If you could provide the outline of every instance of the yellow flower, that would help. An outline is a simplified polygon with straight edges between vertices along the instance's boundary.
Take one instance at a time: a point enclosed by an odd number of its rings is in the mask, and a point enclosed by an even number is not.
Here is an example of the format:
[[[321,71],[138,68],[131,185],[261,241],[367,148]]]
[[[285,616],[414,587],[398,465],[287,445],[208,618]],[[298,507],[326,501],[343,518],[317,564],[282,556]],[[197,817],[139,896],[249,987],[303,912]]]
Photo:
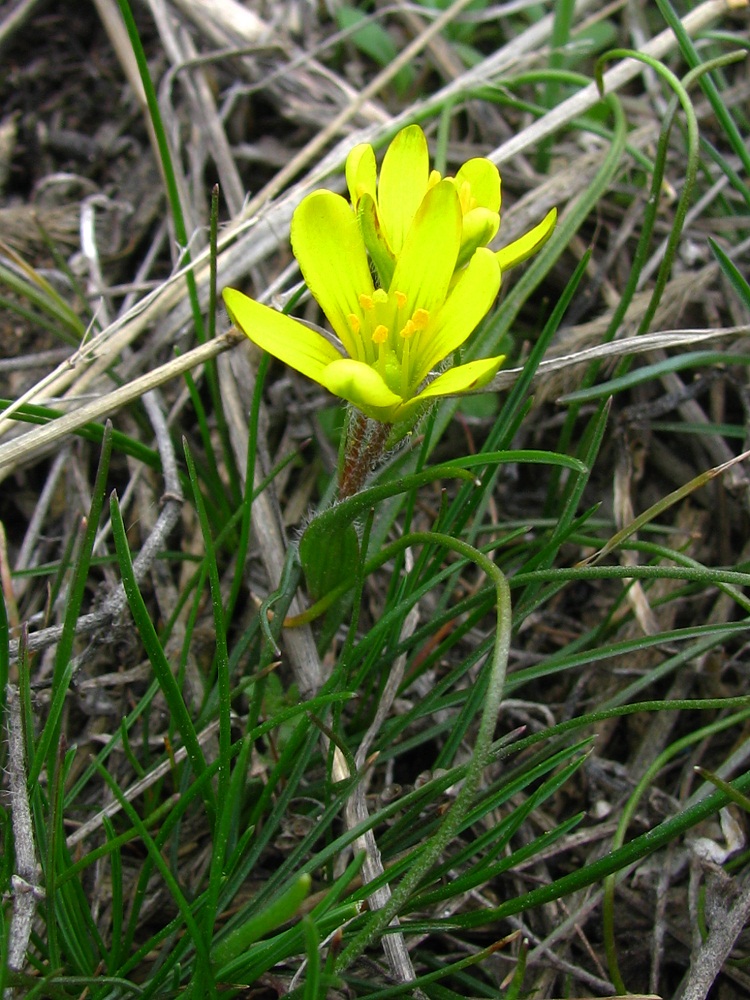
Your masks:
[[[260,347],[356,406],[365,415],[384,424],[407,424],[429,400],[486,386],[501,365],[502,356],[475,361],[435,374],[435,369],[463,344],[488,311],[497,294],[502,272],[537,251],[553,231],[556,215],[554,209],[532,231],[496,253],[486,248],[500,227],[500,178],[496,167],[484,157],[466,161],[453,179],[430,170],[427,143],[422,129],[413,124],[399,132],[386,151],[379,176],[372,146],[365,144],[354,147],[347,160],[346,175],[352,203],[329,191],[315,191],[300,203],[292,219],[292,247],[309,290],[321,307],[339,340],[335,343],[315,330],[254,301],[233,288],[224,290],[224,301],[234,324]]]
[[[376,287],[357,218],[344,198],[329,191],[314,191],[299,204],[292,221],[292,247],[308,287],[328,319],[341,345],[334,345],[322,334],[231,289],[224,290],[224,300],[232,320],[255,344],[350,402],[367,416],[390,425],[410,419],[425,403],[437,397],[452,395],[485,385],[499,369],[503,357],[485,359],[454,367],[432,378],[435,367],[461,346],[490,308],[499,290],[501,271],[496,256],[484,247],[475,250],[466,266],[455,274],[462,242],[463,212],[455,182],[443,179],[422,193],[411,214],[408,230],[399,237],[391,279]]]
[[[370,144],[359,144],[349,153],[346,165],[346,177],[352,203],[357,211],[364,240],[382,284],[386,287],[390,282],[397,259],[417,210],[427,192],[442,180],[437,170],[430,171],[427,141],[419,125],[409,125],[397,134],[386,151],[378,178],[374,149]],[[476,249],[487,245],[496,235],[500,225],[501,181],[497,167],[486,158],[472,158],[462,165],[454,178],[444,178],[454,185],[459,196],[462,220],[461,243],[455,266],[460,268],[469,260]],[[541,247],[554,229],[557,211],[553,208],[537,226],[495,254],[504,272],[529,257]]]

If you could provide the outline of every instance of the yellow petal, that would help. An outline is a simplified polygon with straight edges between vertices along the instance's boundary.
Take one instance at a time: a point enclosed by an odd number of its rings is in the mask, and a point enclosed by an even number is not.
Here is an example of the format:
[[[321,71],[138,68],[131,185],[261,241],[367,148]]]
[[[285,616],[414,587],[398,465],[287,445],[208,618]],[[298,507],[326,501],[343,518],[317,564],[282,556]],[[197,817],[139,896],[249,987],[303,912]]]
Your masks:
[[[353,148],[347,156],[346,165],[346,178],[352,205],[356,208],[362,195],[366,193],[376,200],[376,184],[377,170],[375,156],[372,146],[368,144],[359,144]]]
[[[292,248],[310,292],[318,302],[349,355],[358,360],[364,360],[367,355],[362,339],[353,332],[350,316],[361,317],[360,295],[371,295],[373,291],[372,277],[359,225],[353,211],[344,198],[327,190],[318,190],[305,197],[294,213],[291,228]]]
[[[388,387],[379,373],[368,365],[348,359],[340,359],[327,366],[322,382],[332,393],[352,403],[368,416],[384,422],[391,422],[391,418],[401,405],[402,399]]]
[[[501,181],[499,172],[495,164],[485,158],[473,158],[464,163],[456,174],[455,182],[459,192],[465,182],[469,183],[472,196],[478,206],[495,213],[499,212],[501,201]]]
[[[360,201],[358,209],[358,218],[364,242],[369,253],[376,270],[381,288],[389,288],[395,268],[395,257],[388,243],[382,228],[377,206],[369,194],[365,194]]]
[[[457,194],[452,181],[444,180],[427,192],[415,216],[402,250],[398,257],[391,287],[405,294],[412,312],[419,307],[431,312],[440,307],[445,299],[454,270],[461,238],[461,212]]]
[[[456,395],[472,390],[481,388],[493,378],[504,360],[503,355],[495,358],[483,359],[450,369],[432,381],[421,393],[405,402],[396,413],[392,422],[396,423],[396,433],[402,427],[408,427],[425,407],[437,398]]]
[[[554,207],[537,226],[515,241],[498,251],[494,254],[503,272],[522,262],[538,251],[550,237],[555,227],[557,215],[557,211]]]
[[[479,389],[486,385],[495,375],[505,359],[504,355],[492,358],[481,359],[451,368],[436,378],[420,393],[414,398],[414,402],[419,403],[430,398],[460,394],[467,391]]]
[[[461,274],[443,307],[438,314],[430,335],[421,342],[418,355],[412,359],[414,367],[414,376],[417,386],[437,364],[464,343],[490,308],[500,287],[501,272],[493,252],[485,248],[479,248]]]
[[[487,245],[497,233],[500,225],[500,217],[498,213],[482,207],[476,207],[464,215],[463,220],[461,247],[457,262],[458,268],[466,263],[471,257],[476,249]]]
[[[400,253],[413,219],[427,190],[429,171],[429,156],[426,138],[421,128],[415,124],[401,130],[395,137],[387,150],[381,167],[377,200],[381,219],[390,247],[396,255]]]
[[[322,384],[324,373],[331,363],[339,360],[342,356],[322,335],[285,315],[257,302],[235,289],[227,288],[223,292],[223,298],[232,322],[250,339],[262,349],[308,377]]]

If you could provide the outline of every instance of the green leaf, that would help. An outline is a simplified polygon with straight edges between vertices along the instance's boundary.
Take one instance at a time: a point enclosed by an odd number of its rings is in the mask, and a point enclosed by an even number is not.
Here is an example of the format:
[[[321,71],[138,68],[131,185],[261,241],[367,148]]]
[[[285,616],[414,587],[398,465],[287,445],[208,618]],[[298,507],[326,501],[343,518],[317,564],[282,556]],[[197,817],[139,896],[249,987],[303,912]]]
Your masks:
[[[741,273],[733,262],[728,256],[710,236],[708,241],[714,254],[718,261],[725,276],[746,307],[750,309],[750,285],[746,279]]]
[[[318,520],[314,520],[305,532],[301,540],[299,550],[301,563],[305,576],[309,593],[315,602],[340,585],[354,580],[360,557],[358,535],[352,522],[343,525],[327,522],[321,526]]]
[[[247,950],[251,944],[294,917],[310,891],[311,881],[309,874],[302,874],[279,896],[258,914],[252,917],[225,937],[213,950],[212,958],[218,970]]]

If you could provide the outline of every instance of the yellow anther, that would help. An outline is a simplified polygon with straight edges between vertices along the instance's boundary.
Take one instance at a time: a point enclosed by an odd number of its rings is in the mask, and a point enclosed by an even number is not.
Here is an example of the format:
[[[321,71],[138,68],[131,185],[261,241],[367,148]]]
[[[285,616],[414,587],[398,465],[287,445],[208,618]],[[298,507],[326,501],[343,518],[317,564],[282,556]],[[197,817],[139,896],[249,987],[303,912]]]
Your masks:
[[[384,324],[379,324],[374,330],[372,334],[372,341],[377,344],[382,344],[387,340],[388,334],[388,329]]]
[[[351,313],[347,317],[348,323],[353,333],[358,334],[361,326],[359,318],[355,314]]]
[[[415,323],[410,318],[406,323],[400,332],[400,336],[405,339],[409,339],[417,330]]]
[[[400,310],[402,308],[406,305],[407,299],[406,294],[400,291],[395,291],[394,295],[397,306]]]
[[[384,289],[380,288],[375,290],[372,297],[372,301],[377,304],[387,304],[388,300],[388,294]]]
[[[425,330],[429,323],[429,311],[423,308],[418,308],[413,314],[412,319],[415,329],[420,331]]]
[[[374,304],[373,297],[367,294],[363,293],[358,296],[359,303],[364,310],[371,310],[374,308]]]

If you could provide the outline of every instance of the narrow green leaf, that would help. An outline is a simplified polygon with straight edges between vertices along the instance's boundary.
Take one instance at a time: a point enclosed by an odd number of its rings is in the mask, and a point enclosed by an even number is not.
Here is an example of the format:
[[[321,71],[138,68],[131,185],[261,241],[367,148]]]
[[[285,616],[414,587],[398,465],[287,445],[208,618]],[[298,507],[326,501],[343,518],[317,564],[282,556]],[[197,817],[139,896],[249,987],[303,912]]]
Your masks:
[[[124,587],[129,606],[160,687],[166,699],[172,716],[184,742],[190,762],[196,775],[200,776],[206,771],[206,762],[190,715],[171,669],[136,580],[124,525],[116,493],[112,493],[110,504],[112,530]],[[203,788],[205,806],[212,826],[215,820],[216,806],[213,790],[207,783]]]
[[[43,767],[47,766],[48,774],[52,775],[57,765],[57,754],[61,728],[61,717],[66,696],[75,665],[73,654],[76,627],[87,583],[89,567],[102,509],[112,447],[112,424],[106,423],[99,463],[93,489],[90,509],[84,522],[79,551],[75,563],[64,614],[63,630],[56,650],[51,687],[52,696],[48,714],[43,731],[33,757],[29,763],[29,788],[36,783]]]
[[[715,240],[709,237],[708,241],[711,248],[718,261],[725,276],[732,286],[747,309],[750,309],[750,284],[731,259],[722,249]]]
[[[320,939],[316,925],[310,915],[303,917],[302,924],[307,960],[304,995],[304,1000],[319,1000],[320,996],[321,969],[320,954]]]
[[[226,965],[247,950],[249,946],[296,916],[300,907],[309,894],[311,883],[310,875],[304,874],[299,876],[291,886],[258,914],[250,918],[222,939],[213,949],[212,957],[217,970]]]

